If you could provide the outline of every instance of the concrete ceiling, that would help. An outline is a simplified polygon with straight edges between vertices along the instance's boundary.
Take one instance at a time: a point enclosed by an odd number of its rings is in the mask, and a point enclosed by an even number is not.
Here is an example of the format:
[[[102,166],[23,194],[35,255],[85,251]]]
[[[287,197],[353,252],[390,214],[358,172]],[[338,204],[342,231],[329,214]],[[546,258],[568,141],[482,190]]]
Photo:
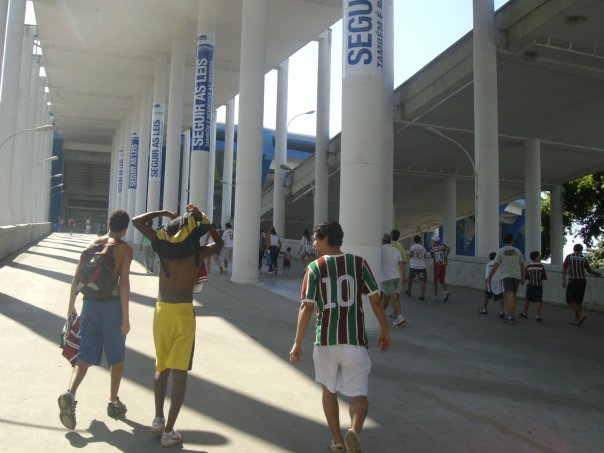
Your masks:
[[[189,38],[186,51],[187,65],[185,87],[185,99],[192,99],[193,87],[194,61],[198,0],[34,0],[39,39],[42,47],[56,129],[65,142],[77,142],[83,149],[86,144],[111,146],[113,134],[132,109],[136,98],[153,79],[156,58],[163,56],[169,59],[175,27],[186,27]],[[266,66],[267,72],[313,39],[341,17],[342,0],[268,0]],[[214,99],[216,109],[238,93],[242,10],[242,0],[218,0],[217,4],[215,82]],[[185,100],[183,124],[186,129],[191,123],[192,102]]]

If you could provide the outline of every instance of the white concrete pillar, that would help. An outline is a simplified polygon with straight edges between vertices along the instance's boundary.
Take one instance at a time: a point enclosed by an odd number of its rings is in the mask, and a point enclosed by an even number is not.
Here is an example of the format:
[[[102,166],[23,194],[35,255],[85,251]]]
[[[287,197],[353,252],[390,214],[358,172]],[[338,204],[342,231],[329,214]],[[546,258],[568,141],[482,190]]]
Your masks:
[[[185,73],[185,60],[186,28],[183,20],[179,20],[175,25],[172,46],[170,70],[169,94],[167,126],[166,153],[164,179],[163,208],[175,212],[179,212],[179,195],[178,191],[180,168],[182,122]]]
[[[382,182],[384,171],[384,88],[384,47],[394,45],[383,41],[384,12],[381,0],[373,0],[361,3],[344,2],[343,15],[343,59],[341,160],[340,197],[340,220],[344,233],[344,250],[365,257],[376,276],[381,273],[380,240],[383,233],[384,186]]]
[[[315,164],[315,183],[314,198],[313,221],[314,225],[324,222],[328,220],[328,210],[329,206],[328,201],[328,173],[327,154],[329,143],[329,128],[331,82],[331,41],[332,37],[331,29],[328,29],[319,36],[318,59],[316,125]]]
[[[181,206],[181,210],[189,203],[190,197],[190,187],[191,165],[191,130],[187,129],[181,136],[182,146],[182,158],[181,173],[180,177],[181,185],[180,200],[179,205]]]
[[[111,152],[110,165],[110,173],[108,205],[107,219],[116,208],[115,205],[116,194],[117,192],[117,182],[118,160],[118,156],[119,150],[117,149],[116,136],[115,133],[112,138]]]
[[[39,126],[38,120],[40,97],[44,94],[40,92],[41,80],[39,75],[41,56],[35,55],[32,60],[29,89],[29,102],[27,124],[31,127]],[[27,166],[36,160],[36,152],[35,147],[37,135],[41,132],[23,133],[16,137],[25,137],[25,144],[24,146],[26,151],[25,162]],[[22,199],[25,204],[29,204],[31,199],[33,199],[34,188],[32,184],[25,184],[22,194]],[[23,221],[27,223],[29,219],[33,218],[31,210],[23,208]]]
[[[533,250],[541,252],[541,174],[540,151],[540,142],[537,138],[526,141],[524,148],[525,152],[524,173],[525,201],[525,256],[528,257]]]
[[[146,81],[141,98],[140,111],[140,126],[139,124],[140,136],[138,163],[136,196],[134,213],[133,211],[132,215],[138,215],[146,212],[146,207],[148,188],[149,147],[150,141],[149,141],[151,121],[153,89],[152,81],[150,79]],[[140,244],[142,239],[141,233],[135,228],[131,228],[134,233],[133,244]]]
[[[394,114],[394,45],[385,45],[384,50],[384,115],[385,119],[383,128],[384,144],[384,164],[383,181],[384,185],[383,214],[383,232],[390,232],[394,227],[394,142],[393,122]],[[384,0],[382,4],[384,9],[384,27],[383,31],[385,43],[394,43],[394,30],[393,7],[392,0]]]
[[[225,131],[225,139],[222,181],[222,198],[221,221],[222,226],[231,221],[232,215],[232,190],[233,186],[232,182],[233,166],[234,134],[234,99],[230,99],[226,104]]]
[[[238,142],[234,226],[236,233],[234,237],[232,281],[238,283],[254,283],[258,281],[258,239],[261,186],[261,173],[263,138],[264,76],[265,72],[267,0],[246,0],[242,6],[242,23],[241,42],[239,116]]]
[[[127,211],[131,218],[135,216],[136,202],[136,194],[138,190],[138,170],[139,160],[140,138],[140,122],[141,113],[140,108],[142,96],[136,95],[133,100],[132,111],[131,135],[130,139],[129,150],[128,194]],[[126,234],[125,240],[132,243],[134,239],[134,232],[135,228],[129,228]]]
[[[18,95],[21,61],[21,55],[23,44],[25,9],[26,1],[9,1],[7,20],[2,71],[2,83],[0,95],[0,143],[8,138],[0,150],[0,159],[3,163],[0,167],[0,197],[5,200],[7,207],[13,198],[13,182],[12,177],[14,153],[14,141],[11,137],[16,132],[16,123],[18,100]],[[0,226],[15,223],[10,209],[0,209]]]
[[[550,238],[551,260],[552,264],[562,265],[563,261],[563,239],[564,235],[563,220],[562,195],[561,187],[554,187],[550,192]]]
[[[162,172],[162,165],[163,145],[165,118],[165,108],[166,90],[168,79],[168,67],[165,55],[159,55],[155,63],[153,98],[149,152],[148,192],[147,197],[147,211],[157,211],[160,207],[160,196]],[[158,220],[154,218],[154,227],[158,227]]]
[[[127,211],[128,209],[128,196],[129,174],[129,163],[131,139],[132,112],[130,112],[126,118],[122,136],[122,148],[124,152],[123,165],[123,177],[122,192],[120,204],[120,209]]]
[[[207,190],[208,196],[206,213],[211,223],[214,223],[214,187],[216,163],[216,142],[217,120],[217,113],[215,109],[212,113],[212,118],[210,136],[210,146],[208,170],[208,186]]]
[[[477,183],[476,220],[476,256],[487,257],[490,251],[498,249],[499,243],[499,173],[498,128],[497,72],[496,57],[494,15],[494,0],[473,0],[473,10],[474,30],[473,34],[474,76],[474,119],[475,141],[475,162]]]
[[[208,204],[209,195],[208,190],[209,183],[210,165],[211,130],[212,126],[213,106],[214,71],[216,28],[216,0],[199,0],[198,5],[197,30],[196,67],[194,82],[194,91],[191,152],[191,171],[189,201],[197,206],[203,212],[208,213],[212,208]]]
[[[285,184],[288,171],[281,168],[287,161],[287,150],[288,132],[287,128],[288,92],[288,76],[289,60],[284,60],[278,67],[277,97],[276,116],[275,141],[274,175],[273,198],[273,225],[280,236],[285,238]]]
[[[444,181],[444,189],[443,193],[445,198],[444,216],[443,225],[443,243],[450,247],[450,253],[454,255],[456,254],[456,230],[457,208],[457,181],[455,177],[447,177]]]
[[[0,0],[0,80],[1,78],[3,64],[4,50],[6,27],[7,23],[8,7],[9,0]]]
[[[32,122],[33,116],[30,116],[31,102],[32,95],[31,91],[31,87],[33,64],[33,43],[35,32],[35,26],[29,25],[25,26],[21,58],[17,113],[16,131],[19,131],[35,127]],[[25,223],[24,209],[27,205],[27,200],[23,199],[25,174],[25,169],[31,156],[30,150],[27,147],[28,137],[36,132],[29,132],[15,136],[14,142],[13,181],[12,214],[15,223]]]

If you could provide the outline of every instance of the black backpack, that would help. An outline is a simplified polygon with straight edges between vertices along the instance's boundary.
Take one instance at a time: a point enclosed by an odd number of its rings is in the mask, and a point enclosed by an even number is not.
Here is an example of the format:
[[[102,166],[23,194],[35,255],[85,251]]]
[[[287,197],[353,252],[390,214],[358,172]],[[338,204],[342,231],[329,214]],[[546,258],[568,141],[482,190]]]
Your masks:
[[[107,242],[103,240],[98,240],[93,243],[81,253],[76,279],[77,283],[76,292],[81,292],[85,297],[96,300],[111,299],[114,288],[117,282],[118,277],[114,275],[116,263],[113,254],[114,247],[123,242],[120,240],[113,242]]]
[[[168,277],[170,275],[163,259],[178,259],[196,254],[196,265],[199,266],[199,261],[198,252],[201,247],[200,240],[207,232],[209,228],[208,218],[204,218],[204,222],[198,224],[196,219],[189,213],[187,213],[174,219],[169,223],[159,228],[156,232],[157,237],[152,243],[153,250],[158,254],[165,273]]]

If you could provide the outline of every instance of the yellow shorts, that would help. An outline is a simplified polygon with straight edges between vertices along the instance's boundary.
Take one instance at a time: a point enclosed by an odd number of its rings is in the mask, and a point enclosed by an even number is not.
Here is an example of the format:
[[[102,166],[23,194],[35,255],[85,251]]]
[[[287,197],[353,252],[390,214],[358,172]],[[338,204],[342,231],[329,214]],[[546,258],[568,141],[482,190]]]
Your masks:
[[[194,350],[194,344],[196,325],[195,314],[191,303],[166,303],[157,301],[153,323],[153,333],[156,352],[156,371],[160,372],[166,369],[191,370]]]

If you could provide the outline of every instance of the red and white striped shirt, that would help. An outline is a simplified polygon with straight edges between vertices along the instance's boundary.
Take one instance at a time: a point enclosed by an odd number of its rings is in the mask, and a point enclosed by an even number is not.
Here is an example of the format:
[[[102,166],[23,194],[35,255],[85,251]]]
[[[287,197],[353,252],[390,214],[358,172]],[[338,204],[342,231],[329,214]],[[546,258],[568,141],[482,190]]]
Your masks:
[[[585,270],[589,265],[588,261],[582,254],[578,253],[573,253],[566,256],[563,264],[563,268],[567,269],[569,280],[583,280],[586,278],[586,274]]]

